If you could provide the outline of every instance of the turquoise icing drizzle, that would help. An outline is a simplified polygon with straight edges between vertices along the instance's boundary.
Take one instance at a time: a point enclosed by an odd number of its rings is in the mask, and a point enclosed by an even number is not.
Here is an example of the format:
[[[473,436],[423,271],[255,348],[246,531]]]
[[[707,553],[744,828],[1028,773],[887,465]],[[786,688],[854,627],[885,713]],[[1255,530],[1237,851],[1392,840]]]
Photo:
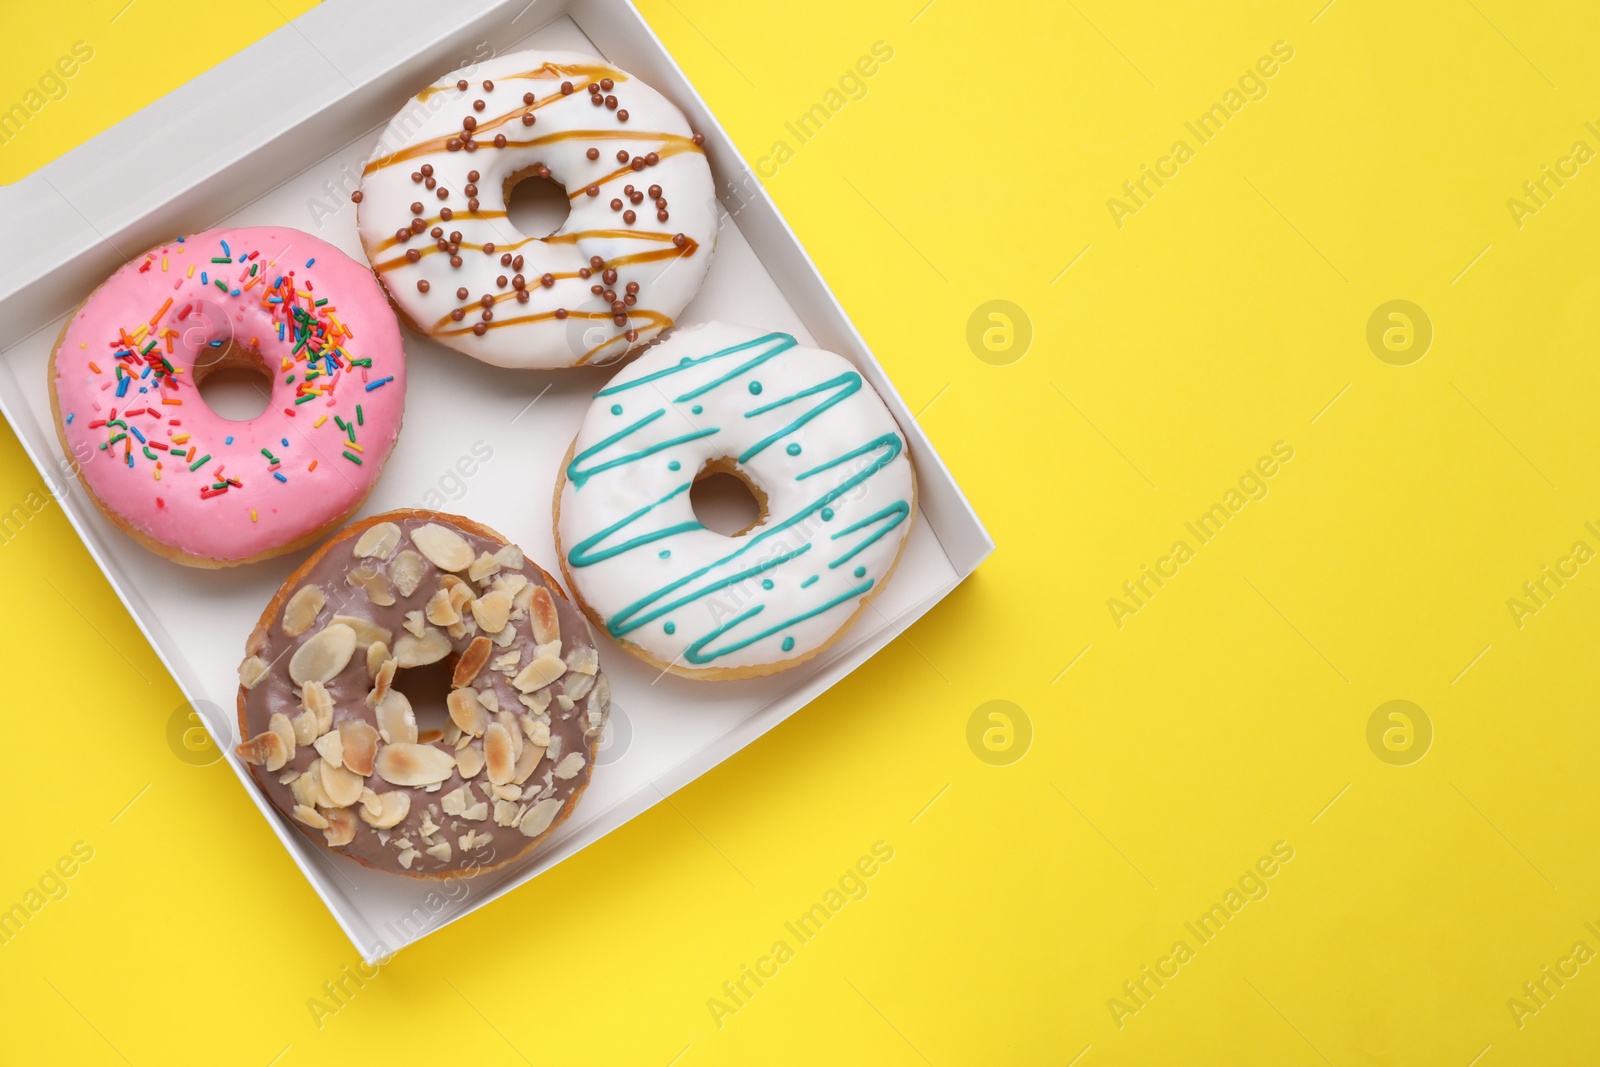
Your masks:
[[[819,544],[850,538],[827,567],[837,568],[908,520],[910,505],[903,499],[818,541],[760,560],[758,551],[772,539],[817,515],[825,522],[834,518],[832,504],[899,458],[903,447],[898,435],[888,432],[794,476],[799,483],[857,459],[864,465],[838,485],[815,496],[791,514],[773,517],[751,534],[728,542],[732,548],[717,560],[650,591],[605,620],[612,637],[623,636],[727,588],[757,577],[807,553]],[[757,603],[694,638],[682,655],[689,664],[705,664],[773,636],[870,591],[877,581],[858,565],[848,589],[836,584],[822,598],[782,620],[765,617],[769,604]],[[590,566],[654,543],[705,529],[698,521],[662,523],[651,514],[690,490],[692,477],[628,515],[572,545],[567,560],[574,569]],[[668,411],[663,405],[572,457],[565,474],[577,493],[594,477],[673,447],[722,433],[719,427],[696,427],[677,416],[688,431],[651,444],[643,437]],[[681,405],[737,382],[798,343],[789,335],[773,333],[698,357],[685,357],[674,365],[601,390],[596,397],[616,395],[724,360],[737,365],[671,399]],[[851,371],[745,411],[744,418],[755,418],[786,407],[791,420],[738,455],[741,464],[799,432],[806,424],[863,389],[861,375]],[[744,389],[752,396],[763,393],[761,382],[746,380]],[[794,648],[794,636],[785,636],[780,646],[787,652]],[[819,582],[815,573],[799,585],[804,590]],[[795,441],[785,451],[793,457],[802,451]],[[774,589],[772,578],[762,578],[762,589]],[[662,630],[672,635],[676,625],[668,620]],[[702,405],[694,404],[690,412],[702,415]],[[666,559],[671,550],[661,549],[657,555]]]

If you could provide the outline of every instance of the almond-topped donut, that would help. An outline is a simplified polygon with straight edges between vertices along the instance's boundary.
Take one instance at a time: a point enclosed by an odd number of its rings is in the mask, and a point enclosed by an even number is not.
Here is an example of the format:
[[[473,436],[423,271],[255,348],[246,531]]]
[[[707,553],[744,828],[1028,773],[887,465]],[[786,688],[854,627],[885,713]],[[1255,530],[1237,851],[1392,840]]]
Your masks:
[[[248,640],[237,704],[243,743],[236,749],[273,805],[311,831],[332,850],[373,868],[424,878],[469,875],[500,867],[526,854],[570,814],[588,782],[609,708],[609,682],[599,670],[597,645],[583,616],[548,575],[498,534],[470,520],[434,511],[393,511],[350,525],[315,553],[281,587]],[[442,707],[414,706],[405,691],[424,692],[429,671],[449,694]]]
[[[597,57],[565,52],[528,51],[495,57],[479,65],[472,79],[449,75],[422,89],[389,123],[366,167],[357,200],[359,233],[368,258],[402,315],[414,328],[469,356],[502,367],[551,368],[611,362],[671,327],[704,279],[719,224],[712,177],[702,142],[679,109],[649,85]],[[521,234],[506,215],[510,189],[528,176],[547,179],[563,189],[571,213],[552,234]]]

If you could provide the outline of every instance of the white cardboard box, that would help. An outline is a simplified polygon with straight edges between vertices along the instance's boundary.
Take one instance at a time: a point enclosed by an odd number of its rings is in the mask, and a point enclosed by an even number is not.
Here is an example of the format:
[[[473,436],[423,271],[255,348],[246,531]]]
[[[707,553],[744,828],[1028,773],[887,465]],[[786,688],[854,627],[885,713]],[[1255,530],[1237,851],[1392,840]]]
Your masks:
[[[994,544],[796,238],[677,65],[628,0],[399,0],[385,3],[330,0],[26,179],[0,190],[0,209],[13,224],[12,253],[0,270],[0,407],[107,578],[215,737],[250,797],[365,959],[377,961],[531,879],[722,762],[866,661],[971,574]],[[221,573],[190,570],[149,554],[107,523],[68,472],[52,424],[45,376],[49,352],[65,315],[111,271],[159,241],[216,226],[276,224],[308,230],[361,260],[349,196],[382,126],[417,88],[461,65],[532,46],[596,52],[672,98],[704,135],[725,215],[707,283],[679,321],[725,320],[792,332],[800,341],[847,355],[884,397],[906,434],[919,479],[919,513],[898,571],[857,626],[818,660],[772,678],[704,684],[657,674],[620,650],[604,656],[616,706],[593,781],[573,816],[531,859],[468,881],[429,883],[373,872],[329,853],[268,807],[236,757],[235,672],[244,641],[268,598],[304,553]],[[499,529],[549,569],[556,570],[549,502],[558,464],[606,371],[511,372],[483,366],[407,331],[409,386],[405,430],[363,514],[438,503]],[[270,85],[274,106],[262,110],[239,96],[237,85]],[[455,460],[475,453],[474,471],[464,477]],[[465,409],[475,418],[443,417]]]

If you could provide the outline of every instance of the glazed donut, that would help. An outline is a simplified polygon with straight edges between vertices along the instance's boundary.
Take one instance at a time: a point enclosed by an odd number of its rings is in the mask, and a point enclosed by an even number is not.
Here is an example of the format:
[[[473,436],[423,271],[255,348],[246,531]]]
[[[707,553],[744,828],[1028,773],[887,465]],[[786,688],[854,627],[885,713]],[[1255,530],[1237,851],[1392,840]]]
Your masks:
[[[574,53],[532,51],[502,55],[480,64],[472,79],[447,77],[424,89],[390,122],[365,170],[357,200],[359,232],[366,254],[402,315],[414,328],[467,355],[501,367],[550,368],[609,362],[667,329],[701,286],[718,228],[712,176],[698,136],[678,109],[649,86],[597,58]],[[529,174],[550,179],[566,191],[571,214],[550,236],[520,234],[505,211],[511,188]]]
[[[58,437],[90,496],[108,519],[150,550],[182,564],[212,568],[253,562],[310,545],[348,518],[369,495],[399,434],[405,393],[405,361],[397,322],[367,267],[309,234],[284,227],[210,230],[154,248],[120,268],[69,317],[52,351],[48,379]],[[254,368],[271,377],[269,404],[259,416],[243,422],[227,419],[208,408],[197,388],[212,371],[228,367]]]
[[[560,564],[576,599],[592,621],[630,651],[663,670],[690,677],[724,679],[773,674],[815,656],[841,636],[883,585],[897,563],[916,512],[915,480],[904,437],[881,399],[847,360],[830,352],[800,347],[793,337],[718,322],[679,331],[624,369],[597,394],[564,461],[555,494],[556,540]],[[702,475],[729,472],[747,483],[762,511],[756,525],[730,538],[701,526],[690,503],[690,488]]]
[[[282,585],[248,639],[238,698],[240,736],[249,739],[236,748],[270,802],[286,816],[319,833],[306,835],[369,867],[422,878],[480,873],[524,856],[570,814],[588,783],[609,707],[609,681],[598,669],[598,650],[587,623],[550,577],[496,532],[461,517],[426,511],[393,511],[351,525],[322,547]],[[414,708],[405,694],[406,670],[433,665],[450,681],[447,709]],[[437,711],[438,728],[416,712]]]

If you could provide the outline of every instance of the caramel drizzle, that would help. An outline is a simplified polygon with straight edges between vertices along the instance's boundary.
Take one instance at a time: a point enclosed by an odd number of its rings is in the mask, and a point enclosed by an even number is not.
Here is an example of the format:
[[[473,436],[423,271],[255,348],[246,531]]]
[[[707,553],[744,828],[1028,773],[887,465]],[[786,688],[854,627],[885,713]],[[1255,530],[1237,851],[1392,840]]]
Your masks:
[[[488,329],[528,322],[556,319],[554,311],[546,311],[513,318],[499,319],[482,324]],[[645,319],[660,333],[674,325],[674,320],[663,314],[649,310],[641,310],[634,313],[640,318]],[[626,329],[616,333],[585,352],[573,366],[585,365],[597,354],[624,336]],[[568,313],[569,318],[585,318],[593,320],[610,320],[610,312],[593,312],[573,311]],[[474,332],[474,327],[467,326],[437,332],[435,336],[452,336]],[[627,329],[637,329],[630,323]]]

